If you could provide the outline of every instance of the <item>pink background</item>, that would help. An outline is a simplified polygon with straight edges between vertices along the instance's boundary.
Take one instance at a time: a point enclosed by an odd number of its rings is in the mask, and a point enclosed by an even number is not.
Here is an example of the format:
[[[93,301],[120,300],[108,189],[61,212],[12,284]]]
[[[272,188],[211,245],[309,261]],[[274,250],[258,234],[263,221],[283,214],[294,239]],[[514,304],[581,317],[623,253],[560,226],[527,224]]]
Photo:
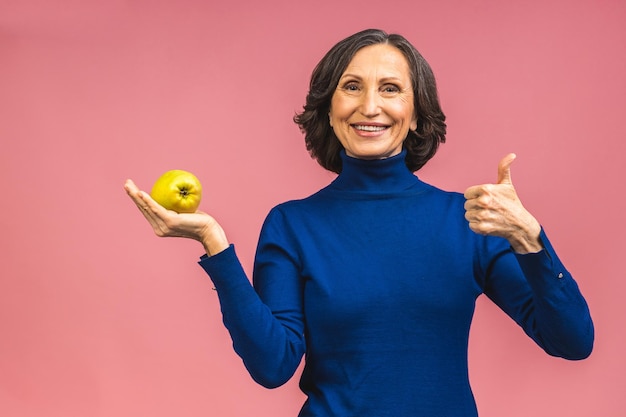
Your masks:
[[[497,307],[480,297],[470,342],[470,375],[482,417],[624,416],[626,290],[623,179],[626,96],[626,3],[620,0],[420,1],[198,1],[68,0],[48,1],[0,0],[0,173],[3,184],[0,227],[0,415],[10,417],[103,416],[295,416],[303,400],[296,379],[272,392],[254,384],[233,352],[211,283],[195,262],[203,250],[196,242],[157,239],[121,188],[128,176],[145,189],[166,169],[181,168],[197,173],[206,188],[202,209],[216,216],[237,246],[244,266],[250,271],[259,228],[268,210],[280,201],[307,196],[334,178],[310,159],[291,116],[302,107],[312,67],[337,40],[370,26],[403,33],[416,45],[435,69],[449,128],[448,142],[419,176],[445,189],[461,191],[473,184],[495,181],[497,161],[510,150],[518,154],[512,177],[526,206],[539,218],[589,302],[596,325],[596,349],[587,361],[569,362],[544,355]]]

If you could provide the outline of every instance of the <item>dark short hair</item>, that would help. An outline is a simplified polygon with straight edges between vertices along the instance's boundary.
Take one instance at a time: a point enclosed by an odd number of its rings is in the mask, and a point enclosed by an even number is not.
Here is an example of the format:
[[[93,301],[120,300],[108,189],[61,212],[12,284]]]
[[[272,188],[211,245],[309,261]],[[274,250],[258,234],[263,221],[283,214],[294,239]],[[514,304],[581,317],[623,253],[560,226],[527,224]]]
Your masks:
[[[445,142],[446,129],[445,118],[440,106],[434,74],[428,63],[410,42],[398,34],[388,34],[382,30],[368,29],[349,36],[332,47],[312,71],[309,89],[302,113],[294,115],[294,120],[304,134],[306,146],[311,156],[317,160],[321,166],[328,170],[339,173],[342,167],[340,152],[343,148],[330,126],[328,116],[332,97],[342,75],[356,53],[364,47],[377,44],[390,44],[402,52],[409,64],[414,95],[414,107],[417,117],[417,129],[409,132],[402,146],[407,150],[406,165],[413,172],[418,170],[435,155],[440,143]]]

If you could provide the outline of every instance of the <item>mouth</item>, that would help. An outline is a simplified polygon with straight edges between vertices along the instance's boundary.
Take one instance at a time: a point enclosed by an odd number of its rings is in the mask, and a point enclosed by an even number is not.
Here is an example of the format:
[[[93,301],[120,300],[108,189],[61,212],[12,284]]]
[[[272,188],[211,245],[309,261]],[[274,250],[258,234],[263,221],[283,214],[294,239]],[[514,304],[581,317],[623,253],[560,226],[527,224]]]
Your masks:
[[[365,132],[380,132],[385,130],[389,128],[390,127],[386,125],[376,124],[353,124],[351,125],[355,130]]]

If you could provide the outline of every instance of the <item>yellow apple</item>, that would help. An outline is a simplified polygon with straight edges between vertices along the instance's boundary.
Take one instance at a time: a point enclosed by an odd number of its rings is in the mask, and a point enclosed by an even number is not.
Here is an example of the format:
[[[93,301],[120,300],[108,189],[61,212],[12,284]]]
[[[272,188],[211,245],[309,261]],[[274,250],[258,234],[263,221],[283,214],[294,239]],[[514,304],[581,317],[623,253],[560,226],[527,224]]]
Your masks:
[[[192,213],[196,211],[200,203],[202,194],[202,187],[200,182],[196,176],[188,171],[180,170],[171,170],[166,172],[158,178],[153,187],[150,195],[155,201],[167,209],[175,211],[179,213]]]

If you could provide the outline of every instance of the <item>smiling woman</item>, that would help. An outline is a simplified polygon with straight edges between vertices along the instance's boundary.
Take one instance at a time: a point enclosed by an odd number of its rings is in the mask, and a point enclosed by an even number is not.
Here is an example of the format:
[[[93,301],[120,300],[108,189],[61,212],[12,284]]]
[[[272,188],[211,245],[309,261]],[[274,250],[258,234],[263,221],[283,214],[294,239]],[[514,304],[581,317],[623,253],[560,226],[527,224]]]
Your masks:
[[[340,173],[334,181],[309,197],[280,204],[271,210],[260,233],[251,284],[226,233],[213,217],[203,212],[181,215],[164,209],[129,180],[125,188],[159,236],[188,237],[202,242],[207,253],[199,262],[212,280],[220,300],[223,321],[252,379],[269,389],[287,383],[306,356],[300,387],[307,397],[299,416],[478,416],[468,376],[468,339],[477,296],[485,294],[520,326],[548,354],[574,360],[588,357],[593,347],[594,329],[587,305],[571,275],[562,264],[539,223],[521,204],[511,180],[512,153],[500,161],[497,184],[473,186],[465,194],[446,192],[423,182],[412,173],[429,160],[445,137],[445,119],[438,102],[434,79],[427,63],[403,37],[369,29],[353,35],[334,46],[315,69],[303,113],[295,117],[304,132],[308,149],[323,167]]]
[[[404,114],[402,128],[386,120],[382,127],[393,126],[393,138],[403,141],[402,147],[407,150],[406,165],[412,171],[416,171],[435,155],[440,143],[445,141],[446,128],[445,117],[440,106],[435,78],[430,66],[415,47],[402,36],[375,30],[365,30],[342,40],[324,56],[312,73],[309,92],[302,112],[293,118],[305,135],[305,143],[311,155],[324,168],[337,173],[341,172],[342,162],[339,153],[345,146],[340,140],[349,129],[332,126],[334,114],[340,104],[343,113],[350,109],[363,112],[357,121],[361,126],[361,132],[368,130],[376,131],[381,124],[373,119],[390,118],[388,111],[398,118],[398,111]],[[343,97],[347,99],[332,103]],[[385,109],[379,107],[384,101]],[[364,127],[364,122],[373,127]],[[362,105],[375,107],[368,109]]]

